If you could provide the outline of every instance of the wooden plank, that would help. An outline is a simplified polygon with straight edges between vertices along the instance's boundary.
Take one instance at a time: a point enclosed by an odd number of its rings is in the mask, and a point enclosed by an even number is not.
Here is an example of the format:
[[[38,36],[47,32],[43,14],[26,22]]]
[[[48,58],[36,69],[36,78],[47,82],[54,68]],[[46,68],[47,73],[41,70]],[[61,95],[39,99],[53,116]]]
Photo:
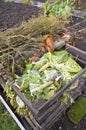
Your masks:
[[[36,127],[33,121],[31,120],[30,119],[28,116],[23,117],[25,118],[25,119],[30,125],[34,130]]]
[[[86,52],[79,49],[75,47],[68,44],[66,44],[66,50],[70,52],[72,55],[76,56],[77,60],[79,58],[85,62],[86,62]]]
[[[42,124],[50,114],[52,114],[54,110],[60,106],[60,103],[56,102],[47,109],[49,110],[44,111],[46,112],[40,113],[39,118],[36,118],[36,120],[40,123],[38,124]]]
[[[86,19],[82,21],[71,26],[67,27],[69,29],[74,29],[79,30],[85,27],[86,25]]]
[[[56,111],[51,114],[47,119],[48,120],[44,120],[46,121],[42,123],[44,124],[40,125],[42,126],[42,130],[49,130],[49,128],[53,126],[55,123],[61,116],[64,109],[64,105],[60,106],[60,107],[56,109]],[[58,110],[59,108],[59,112]]]
[[[4,89],[5,81],[1,75],[0,77],[0,84],[3,89]]]

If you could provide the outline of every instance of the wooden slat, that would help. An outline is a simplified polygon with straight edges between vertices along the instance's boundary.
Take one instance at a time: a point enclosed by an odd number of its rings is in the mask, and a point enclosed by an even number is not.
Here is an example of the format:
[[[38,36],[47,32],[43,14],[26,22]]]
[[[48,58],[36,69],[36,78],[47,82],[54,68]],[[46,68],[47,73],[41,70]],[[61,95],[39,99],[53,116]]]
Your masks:
[[[50,108],[43,113],[40,114],[42,115],[38,118],[35,119],[40,123],[38,124],[42,124],[51,113],[53,113],[54,110],[59,107],[60,103],[56,102],[52,105],[50,106],[52,107],[48,107]]]
[[[33,129],[37,128],[36,127],[32,120],[29,120],[31,119],[27,116],[24,117],[26,121],[30,124]]]
[[[67,27],[69,29],[74,29],[72,28],[79,30],[85,27],[86,25],[86,19],[82,21],[71,26]]]
[[[3,89],[4,89],[5,81],[1,75],[0,77],[0,84]]]
[[[66,105],[61,105],[63,106],[59,106],[55,111],[56,112],[54,112],[44,121],[46,122],[42,122],[44,123],[40,126],[42,126],[42,130],[49,130],[50,127],[52,127],[62,114],[62,113],[64,109],[64,106]]]
[[[85,63],[86,61],[86,52],[79,49],[75,47],[68,44],[66,44],[66,50],[70,52],[70,53],[78,58],[79,57],[82,61],[83,59]]]

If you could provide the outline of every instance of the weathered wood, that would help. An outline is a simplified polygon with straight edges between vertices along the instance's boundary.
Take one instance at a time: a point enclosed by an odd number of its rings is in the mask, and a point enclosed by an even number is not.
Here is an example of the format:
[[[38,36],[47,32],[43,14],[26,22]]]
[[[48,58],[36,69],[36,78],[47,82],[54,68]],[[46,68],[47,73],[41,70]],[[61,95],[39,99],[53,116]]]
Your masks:
[[[84,28],[85,26],[86,28],[86,20],[84,20],[71,26],[67,27],[69,29],[73,29],[80,30]]]
[[[40,123],[38,124],[42,124],[50,114],[54,112],[54,110],[60,106],[60,103],[56,102],[52,105],[50,105],[52,106],[48,108],[45,112],[41,113],[40,114],[39,118],[36,118],[36,120]]]
[[[76,16],[74,17],[84,19],[86,15],[86,10],[83,11],[79,10],[74,10],[72,14],[72,16]]]
[[[32,120],[27,116],[24,117],[26,121],[30,124],[33,129],[37,128],[36,127],[36,126]]]
[[[42,126],[42,130],[49,130],[50,127],[54,125],[54,124],[58,118],[59,117],[62,115],[62,112],[64,108],[64,105],[60,106],[54,111],[56,112],[54,112],[47,118],[46,118],[45,122],[42,122],[44,123],[40,126]]]
[[[79,58],[85,62],[86,62],[86,52],[83,51],[75,47],[68,44],[66,44],[66,50],[70,52],[72,55],[76,56],[77,60]]]
[[[3,89],[4,89],[5,83],[5,81],[1,75],[0,78],[0,84]]]

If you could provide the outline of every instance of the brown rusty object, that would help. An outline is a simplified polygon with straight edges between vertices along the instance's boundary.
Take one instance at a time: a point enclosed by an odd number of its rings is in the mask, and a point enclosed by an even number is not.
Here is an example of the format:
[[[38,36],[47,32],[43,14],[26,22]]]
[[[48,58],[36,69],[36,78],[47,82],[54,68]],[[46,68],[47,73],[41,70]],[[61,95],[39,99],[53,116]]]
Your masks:
[[[46,35],[45,40],[46,49],[50,52],[53,52],[55,50],[54,43],[54,39],[52,35]]]
[[[47,35],[44,37],[44,41],[42,43],[41,42],[39,47],[40,51],[44,52],[48,51],[49,52],[53,52],[55,50],[54,41],[54,37],[51,35]]]

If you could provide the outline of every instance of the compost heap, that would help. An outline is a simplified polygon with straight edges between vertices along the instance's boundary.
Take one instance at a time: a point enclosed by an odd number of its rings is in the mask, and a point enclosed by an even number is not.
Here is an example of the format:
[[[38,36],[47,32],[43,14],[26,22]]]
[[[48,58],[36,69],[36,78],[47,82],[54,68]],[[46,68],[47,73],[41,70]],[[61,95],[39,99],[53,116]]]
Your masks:
[[[3,32],[0,32],[0,75],[4,73],[7,73],[8,71],[14,73],[12,74],[19,73],[23,73],[24,68],[25,66],[25,62],[29,60],[28,59],[34,55],[38,57],[39,57],[44,54],[40,51],[40,44],[44,42],[44,37],[46,34],[51,35],[57,35],[58,31],[58,29],[63,27],[64,25],[64,21],[62,20],[60,20],[54,17],[47,17],[41,16],[37,18],[33,18],[27,22],[22,23],[21,26],[15,28],[9,29]]]
[[[52,46],[54,42],[58,44],[61,43],[65,45],[65,41],[64,39],[60,39],[60,41],[59,42],[59,38],[64,35],[60,30],[66,26],[67,20],[60,17],[56,18],[55,16],[51,16],[51,10],[50,13],[48,17],[42,16],[41,16],[37,18],[33,18],[27,22],[22,23],[19,27],[15,28],[9,29],[3,32],[0,32],[0,75],[7,81],[5,87],[5,91],[10,100],[11,105],[16,109],[16,111],[22,115],[26,115],[27,114],[31,116],[32,116],[30,112],[24,103],[15,93],[12,89],[12,85],[14,84],[27,98],[31,103],[33,103],[40,98],[46,101],[50,99],[53,96],[62,88],[71,81],[71,79],[75,77],[82,69],[76,62],[77,61],[73,60],[72,55],[67,52],[67,51],[63,50],[52,52],[56,49],[51,47],[54,47]],[[30,63],[30,58],[34,58],[34,55],[37,61]],[[46,39],[50,37],[51,41],[50,42]],[[40,51],[41,44],[43,45]],[[48,12],[47,8],[44,9]],[[63,4],[62,8],[65,5]],[[50,43],[51,43],[52,44],[48,44],[48,42]],[[68,12],[67,9],[66,12]],[[70,8],[65,8],[68,9]],[[26,70],[25,68],[26,65]]]
[[[42,47],[42,51],[40,51],[40,48],[41,44],[45,44],[45,35],[50,35],[56,39],[57,42],[58,40],[59,35],[58,37],[59,31],[63,29],[68,22],[67,19],[71,15],[72,7],[71,3],[72,4],[70,0],[68,0],[64,2],[58,1],[54,2],[53,5],[47,2],[44,6],[44,16],[42,13],[40,17],[34,18],[26,22],[24,22],[18,27],[10,29],[5,30],[7,31],[1,32],[0,33],[0,75],[6,74],[6,72],[8,76],[9,74],[15,78],[15,74],[19,75],[19,74],[23,73],[25,65],[29,58],[34,56],[39,57],[41,57],[44,53]],[[7,76],[4,76],[6,81],[7,80],[11,78]],[[46,50],[49,51],[49,49]]]
[[[26,64],[26,68],[23,75],[17,77],[14,83],[22,93],[26,96],[29,101],[33,103],[40,98],[45,100],[45,101],[49,99],[53,96],[62,88],[72,80],[82,69],[73,58],[72,55],[65,50],[59,50],[61,51],[56,51],[52,53],[50,52],[46,53],[37,61],[30,64]],[[26,114],[28,110],[24,103],[23,102],[13,91],[9,83],[7,81],[7,83],[5,86],[5,90],[7,94],[7,95],[10,99],[11,104],[16,108],[17,112],[18,112],[21,114]],[[77,84],[74,86],[77,87]],[[70,88],[71,90],[71,87]]]

